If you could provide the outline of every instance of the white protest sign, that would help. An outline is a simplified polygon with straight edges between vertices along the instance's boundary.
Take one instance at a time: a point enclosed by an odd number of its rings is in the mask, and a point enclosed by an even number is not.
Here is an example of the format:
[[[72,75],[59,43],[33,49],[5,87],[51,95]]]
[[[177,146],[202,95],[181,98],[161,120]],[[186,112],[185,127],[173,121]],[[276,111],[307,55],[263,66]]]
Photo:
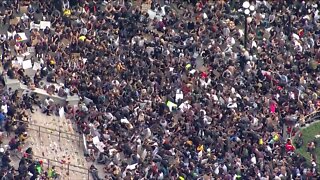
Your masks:
[[[105,147],[104,143],[100,142],[99,143],[95,145],[100,152],[103,152],[104,151],[104,147]]]
[[[65,113],[64,110],[64,108],[62,106],[59,110],[59,114],[60,118],[63,118]]]
[[[100,143],[99,137],[97,136],[96,136],[92,138],[93,144],[95,145],[99,143]]]
[[[36,70],[41,69],[41,67],[40,63],[36,62],[34,62],[33,69],[33,70],[38,71]]]
[[[126,169],[131,170],[137,169],[136,168],[138,164],[139,163],[134,163],[136,164],[128,165],[126,168]]]
[[[156,16],[158,19],[159,17],[158,18],[156,13],[157,12],[151,11],[153,10],[148,10],[147,12],[149,16],[149,18],[153,20]]]
[[[193,69],[188,73],[193,74],[197,71],[194,69]]]
[[[40,24],[35,24],[34,22],[30,22],[30,30],[35,29],[39,30],[40,28]]]
[[[176,97],[175,101],[178,102],[179,100],[184,98],[183,92],[181,91],[177,91],[176,93]]]
[[[22,41],[28,40],[28,39],[25,33],[17,33],[21,38]]]
[[[17,62],[21,65],[22,65],[24,58],[25,57],[18,56],[17,58]]]
[[[49,21],[40,21],[40,29],[42,29],[42,30],[46,28],[47,27],[51,28],[51,22]]]
[[[32,68],[32,64],[31,60],[30,60],[23,61],[23,65],[22,63],[23,69],[27,69]]]

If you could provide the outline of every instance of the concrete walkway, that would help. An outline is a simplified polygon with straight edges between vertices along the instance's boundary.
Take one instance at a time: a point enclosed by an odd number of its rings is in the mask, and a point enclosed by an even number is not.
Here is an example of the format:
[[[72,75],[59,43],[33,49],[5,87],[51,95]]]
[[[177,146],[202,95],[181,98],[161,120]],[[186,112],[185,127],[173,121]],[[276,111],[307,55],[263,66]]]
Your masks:
[[[28,130],[28,134],[29,136],[23,149],[24,150],[29,147],[32,147],[35,155],[44,162],[46,167],[53,165],[57,167],[58,172],[62,177],[62,179],[79,180],[84,180],[88,179],[88,173],[87,171],[88,165],[84,157],[82,148],[83,146],[82,139],[79,138],[79,134],[73,130],[73,126],[70,120],[53,115],[49,116],[45,115],[38,110],[31,114],[32,120],[31,118],[30,123],[35,125],[29,125]],[[69,170],[70,173],[68,175],[68,163],[70,163]],[[82,167],[82,168],[75,167],[71,165]],[[40,127],[40,134],[39,131],[39,125]],[[80,147],[79,144],[79,140],[80,140]],[[59,131],[61,132],[59,136]]]

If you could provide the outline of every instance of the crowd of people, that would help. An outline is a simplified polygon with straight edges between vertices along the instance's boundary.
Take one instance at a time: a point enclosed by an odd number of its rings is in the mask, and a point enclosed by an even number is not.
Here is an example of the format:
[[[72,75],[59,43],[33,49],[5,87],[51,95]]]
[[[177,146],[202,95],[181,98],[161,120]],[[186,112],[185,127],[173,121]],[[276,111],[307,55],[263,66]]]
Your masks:
[[[33,103],[27,94],[20,96],[18,91],[12,91],[9,87],[8,91],[2,91],[1,96],[0,128],[0,178],[4,180],[28,179],[33,180],[40,179],[44,180],[55,179],[59,177],[58,173],[56,172],[55,167],[51,167],[45,170],[44,165],[42,160],[37,160],[40,158],[34,158],[32,147],[26,148],[26,140],[29,136],[27,131],[28,125],[31,117],[29,111],[33,111],[31,103]],[[10,138],[7,144],[5,143],[7,138]],[[19,166],[15,166],[16,163]]]
[[[59,93],[63,96],[78,94],[81,99],[77,110],[67,104],[66,112],[74,116],[80,130],[85,134],[92,153],[99,152],[98,162],[104,166],[104,177],[100,177],[92,165],[94,179],[268,179],[305,179],[318,177],[318,160],[314,154],[308,159],[296,153],[291,129],[289,133],[284,127],[298,124],[304,125],[305,116],[320,108],[320,35],[320,2],[292,0],[278,1],[266,1],[250,0],[253,13],[246,17],[241,0],[217,1],[202,0],[194,1],[168,0],[164,1],[113,1],[91,0],[71,1],[66,0],[56,1],[29,1],[27,11],[16,25],[10,25],[8,31],[22,31],[29,26],[30,22],[50,21],[52,26],[42,30],[34,29],[30,30],[30,40],[13,43],[9,43],[19,37],[2,38],[2,59],[4,71],[10,78],[17,78],[30,87],[42,87],[41,80],[62,84],[59,90],[51,87],[51,93]],[[19,53],[24,53],[28,47],[35,47],[35,56],[33,62],[40,62],[41,67],[32,78],[20,68],[14,67],[12,63]],[[17,1],[7,1],[5,17],[3,23],[8,23],[19,5]],[[96,142],[96,136],[100,142],[98,148]],[[12,44],[16,50],[9,51]]]

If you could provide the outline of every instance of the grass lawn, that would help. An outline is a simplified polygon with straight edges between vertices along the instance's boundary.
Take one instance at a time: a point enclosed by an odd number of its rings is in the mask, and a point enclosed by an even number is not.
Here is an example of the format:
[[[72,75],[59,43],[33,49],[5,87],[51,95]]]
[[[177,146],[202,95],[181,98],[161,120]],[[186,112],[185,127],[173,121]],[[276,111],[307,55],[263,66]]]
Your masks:
[[[320,122],[316,122],[311,125],[310,126],[303,129],[302,130],[303,146],[300,148],[296,150],[296,151],[302,155],[310,162],[311,156],[310,158],[310,154],[307,151],[307,146],[310,141],[315,140],[317,141],[317,149],[316,147],[317,161],[318,161],[317,163],[319,166],[320,156],[320,138],[315,139],[315,135],[320,135]]]

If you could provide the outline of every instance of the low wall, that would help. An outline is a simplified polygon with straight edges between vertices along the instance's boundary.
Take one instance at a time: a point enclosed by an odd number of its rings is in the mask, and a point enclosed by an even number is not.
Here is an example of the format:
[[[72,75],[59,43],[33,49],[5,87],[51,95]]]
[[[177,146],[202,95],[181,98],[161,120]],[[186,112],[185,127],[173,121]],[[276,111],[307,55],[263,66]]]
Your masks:
[[[18,90],[21,92],[30,91],[28,92],[36,93],[39,97],[41,100],[45,100],[48,97],[54,100],[54,102],[61,105],[65,105],[67,102],[71,105],[73,106],[77,106],[80,100],[80,99],[78,96],[78,95],[69,96],[69,95],[66,97],[61,97],[55,94],[51,95],[47,93],[44,89],[36,88],[33,90],[29,89],[26,85],[22,84],[18,79],[10,79],[6,77],[5,80],[6,89],[8,90],[10,87],[13,91]]]

